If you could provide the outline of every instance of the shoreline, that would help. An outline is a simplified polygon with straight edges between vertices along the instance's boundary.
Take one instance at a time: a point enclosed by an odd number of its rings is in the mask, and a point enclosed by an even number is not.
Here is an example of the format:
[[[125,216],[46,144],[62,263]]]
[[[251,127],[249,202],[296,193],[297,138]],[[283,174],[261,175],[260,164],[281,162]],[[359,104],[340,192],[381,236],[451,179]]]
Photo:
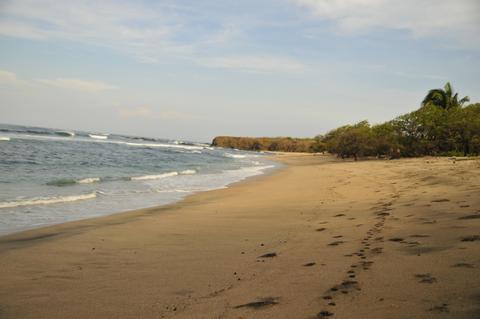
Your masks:
[[[51,226],[0,237],[0,256],[2,271],[0,293],[0,317],[5,318],[80,318],[91,317],[114,318],[318,318],[330,312],[334,318],[430,318],[435,317],[472,318],[479,314],[480,258],[480,217],[480,164],[478,160],[453,162],[443,158],[406,159],[391,161],[345,162],[322,156],[296,154],[275,156],[289,164],[271,174],[260,175],[232,184],[228,188],[196,193],[177,203]]]
[[[40,225],[30,228],[19,229],[10,233],[0,233],[0,243],[3,237],[13,236],[19,234],[51,227],[83,221],[93,220],[99,218],[108,217],[112,215],[134,213],[138,211],[153,209],[160,209],[165,206],[174,205],[181,202],[191,196],[201,193],[214,191],[227,188],[239,183],[245,182],[249,180],[269,175],[282,168],[284,164],[272,158],[279,155],[268,154],[266,158],[273,166],[263,170],[259,174],[243,177],[236,181],[227,184],[220,187],[216,187],[209,189],[197,191],[193,191],[189,194],[179,199],[163,204],[159,204],[157,205],[116,211],[102,215],[67,221],[57,223]]]

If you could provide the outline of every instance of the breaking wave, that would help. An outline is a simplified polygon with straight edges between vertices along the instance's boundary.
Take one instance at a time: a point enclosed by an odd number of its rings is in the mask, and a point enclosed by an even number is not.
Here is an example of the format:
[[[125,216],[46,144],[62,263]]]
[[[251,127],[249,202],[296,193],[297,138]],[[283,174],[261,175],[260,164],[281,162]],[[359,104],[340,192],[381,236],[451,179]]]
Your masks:
[[[65,186],[77,184],[87,184],[99,182],[101,181],[101,179],[97,177],[92,177],[94,178],[86,178],[77,180],[75,179],[57,179],[46,183],[46,185],[53,186]]]
[[[14,201],[0,202],[0,208],[10,208],[22,206],[43,205],[61,203],[71,202],[96,198],[96,192],[92,193],[79,195],[61,196],[55,197],[42,197],[27,199],[18,200]]]
[[[160,174],[131,177],[130,180],[138,181],[147,180],[153,180],[165,178],[180,175],[189,175],[196,174],[196,170],[183,170],[185,171],[177,172],[178,171],[164,173]]]

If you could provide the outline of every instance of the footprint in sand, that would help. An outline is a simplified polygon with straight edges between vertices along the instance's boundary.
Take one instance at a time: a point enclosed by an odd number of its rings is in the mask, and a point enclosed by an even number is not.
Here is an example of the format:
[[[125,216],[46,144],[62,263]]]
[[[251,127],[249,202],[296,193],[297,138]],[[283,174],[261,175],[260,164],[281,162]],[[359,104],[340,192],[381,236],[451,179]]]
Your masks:
[[[330,317],[334,315],[332,312],[328,311],[324,311],[326,310],[322,311],[321,311],[315,315],[315,316],[311,318],[314,319],[318,319]]]
[[[257,309],[275,305],[279,303],[278,300],[280,298],[272,297],[268,297],[264,298],[260,298],[259,300],[252,302],[235,306],[234,308],[245,308],[243,307]]]
[[[475,266],[471,264],[462,262],[461,263],[457,263],[451,266],[451,267],[460,268],[475,268]]]
[[[457,218],[460,220],[465,220],[476,219],[480,219],[480,214],[474,214],[470,215],[464,216]]]
[[[393,237],[395,238],[390,238],[389,241],[396,242],[403,242],[404,240],[403,238],[397,237]]]
[[[344,241],[335,241],[333,242],[328,244],[328,246],[337,246],[344,243]]]
[[[303,265],[305,267],[310,267],[316,265],[316,263],[314,262],[310,262]]]
[[[440,199],[438,199],[430,201],[433,203],[448,202],[451,200],[444,198]]]
[[[429,309],[428,311],[435,312],[445,313],[449,313],[449,311],[448,304],[444,303],[443,304],[434,306]]]
[[[274,252],[270,253],[267,253],[258,257],[259,258],[270,258],[277,257],[277,254]]]
[[[434,277],[429,273],[424,273],[426,274],[415,274],[415,277],[419,279],[419,283],[433,283],[437,282],[436,278]]]
[[[480,241],[480,235],[469,235],[471,236],[466,236],[461,238],[461,241],[464,242],[469,242]]]
[[[408,237],[417,238],[425,238],[430,237],[429,235],[415,234]]]

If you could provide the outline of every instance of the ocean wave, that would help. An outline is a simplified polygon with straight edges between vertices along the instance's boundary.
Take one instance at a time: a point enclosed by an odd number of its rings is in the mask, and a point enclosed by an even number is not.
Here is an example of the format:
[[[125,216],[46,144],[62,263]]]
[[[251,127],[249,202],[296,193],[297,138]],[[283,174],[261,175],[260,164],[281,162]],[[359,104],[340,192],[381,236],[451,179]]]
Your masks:
[[[90,138],[103,140],[108,139],[108,135],[102,134],[88,134],[88,135]]]
[[[87,184],[91,183],[100,182],[101,180],[100,178],[96,177],[92,178],[86,178],[77,180],[75,179],[59,179],[50,181],[46,183],[46,185],[53,186],[59,186],[59,187],[63,186],[67,186],[75,184]]]
[[[94,178],[86,178],[79,180],[75,181],[79,184],[86,184],[100,182],[101,179],[96,177]]]
[[[53,134],[52,133],[51,131],[38,128],[23,129],[21,128],[0,128],[0,132],[14,133],[27,134],[49,135]]]
[[[246,158],[247,156],[248,155],[238,154],[225,153],[223,154],[225,157],[234,158]]]
[[[71,202],[96,198],[96,192],[93,193],[78,195],[61,196],[55,197],[43,197],[27,199],[14,201],[4,202],[0,202],[0,208],[12,208],[22,206],[44,205],[51,204]]]
[[[53,140],[63,141],[69,137],[79,137],[74,139],[75,141],[80,142],[111,143],[109,144],[125,145],[134,147],[157,148],[161,148],[182,149],[191,151],[191,153],[200,153],[204,148],[212,149],[212,148],[182,143],[176,144],[154,142],[156,139],[140,138],[134,138],[137,140],[153,141],[153,143],[130,142],[113,139],[111,139],[109,134],[95,134],[89,133],[84,134],[80,132],[78,134],[69,132],[76,135],[67,135],[67,131],[61,131],[66,134],[59,134],[51,132],[22,131],[16,131],[3,129],[0,129],[0,132],[4,131],[10,133],[15,132],[21,134],[17,137],[20,139],[35,139],[39,138]]]
[[[190,190],[176,189],[173,189],[169,190],[156,190],[157,193],[190,193],[194,192],[194,190]]]
[[[182,175],[190,175],[195,174],[198,172],[195,170],[184,170],[179,173]]]
[[[197,171],[195,170],[184,170],[180,172],[175,171],[159,174],[130,177],[130,180],[136,181],[149,180],[154,180],[159,179],[176,176],[179,175],[192,175],[197,173]]]
[[[239,178],[238,180],[242,180],[249,177],[263,174],[265,170],[274,168],[276,166],[274,165],[265,165],[261,166],[253,166],[245,167],[238,169],[230,170],[226,170],[223,172],[229,175],[235,176]]]
[[[171,172],[167,173],[152,175],[148,175],[133,177],[130,178],[130,180],[138,181],[145,180],[151,180],[160,179],[164,178],[178,175],[178,172]]]
[[[141,143],[121,142],[117,142],[115,143],[123,144],[131,146],[145,147],[149,147],[156,148],[154,147],[163,148],[175,148],[193,150],[200,150],[204,148],[199,146],[198,146],[174,144],[156,143]]]
[[[0,141],[10,141],[10,138],[8,137],[0,137]]]
[[[75,133],[74,132],[66,131],[55,131],[54,133],[57,135],[62,136],[71,137],[75,136]]]

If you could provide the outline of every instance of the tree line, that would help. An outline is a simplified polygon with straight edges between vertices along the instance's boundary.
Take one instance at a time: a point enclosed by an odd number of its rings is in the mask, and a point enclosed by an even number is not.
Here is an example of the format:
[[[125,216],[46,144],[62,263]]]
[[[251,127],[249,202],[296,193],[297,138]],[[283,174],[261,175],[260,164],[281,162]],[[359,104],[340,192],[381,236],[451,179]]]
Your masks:
[[[357,158],[370,156],[390,158],[423,156],[427,155],[436,156],[457,156],[480,155],[480,103],[466,105],[469,101],[468,97],[460,98],[449,82],[441,89],[431,89],[423,100],[419,109],[381,124],[372,125],[367,121],[362,121],[352,125],[345,125],[310,139],[298,139],[286,137],[270,138],[257,138],[221,136],[214,139],[211,145],[223,147],[257,151],[314,152],[329,152],[343,158]]]
[[[245,137],[219,136],[213,139],[212,146],[255,151],[272,151],[295,152],[313,152],[316,140],[309,138],[274,137],[272,138],[265,137],[261,138]]]
[[[372,156],[393,158],[431,155],[432,156],[464,156],[480,154],[480,103],[464,106],[469,101],[468,97],[459,98],[458,93],[454,93],[452,86],[448,82],[443,89],[436,89],[430,90],[423,100],[419,109],[381,124],[371,125],[366,121],[362,121],[353,125],[345,125],[315,138],[316,142],[312,151],[327,151],[343,158],[351,157],[356,159],[365,156]]]

